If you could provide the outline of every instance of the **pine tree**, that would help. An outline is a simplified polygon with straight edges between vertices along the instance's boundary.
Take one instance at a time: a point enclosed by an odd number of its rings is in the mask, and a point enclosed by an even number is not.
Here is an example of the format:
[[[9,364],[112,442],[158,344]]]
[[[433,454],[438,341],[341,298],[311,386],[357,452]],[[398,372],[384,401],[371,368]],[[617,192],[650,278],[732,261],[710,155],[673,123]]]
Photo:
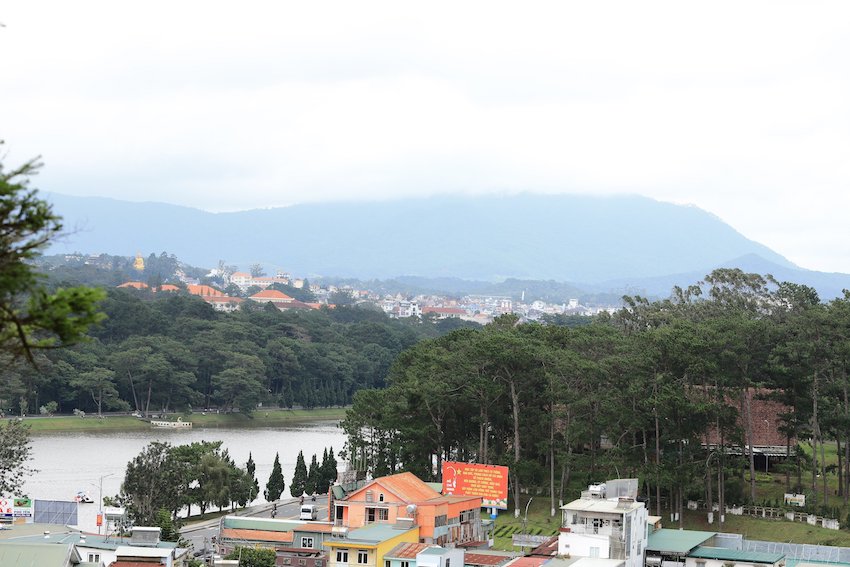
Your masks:
[[[276,453],[272,471],[264,493],[265,499],[269,502],[279,499],[285,487],[285,485],[278,453]]]
[[[246,466],[247,475],[252,483],[252,486],[249,498],[249,503],[255,499],[259,494],[259,486],[258,481],[255,475],[256,468],[255,463],[252,458],[252,455],[249,451],[249,457]]]
[[[327,467],[325,473],[328,480],[329,486],[334,484],[336,482],[338,475],[338,471],[337,462],[334,455],[333,447],[329,447]]]
[[[319,469],[315,453],[312,458],[307,477],[305,492],[308,494],[314,494],[317,490],[319,478]]]
[[[327,447],[326,449],[325,447],[321,463],[318,467],[317,475],[316,492],[320,494],[324,494],[327,493],[330,483],[327,475],[328,455]]]
[[[292,481],[290,485],[290,492],[293,497],[298,497],[305,493],[307,481],[307,470],[302,451],[299,452]]]

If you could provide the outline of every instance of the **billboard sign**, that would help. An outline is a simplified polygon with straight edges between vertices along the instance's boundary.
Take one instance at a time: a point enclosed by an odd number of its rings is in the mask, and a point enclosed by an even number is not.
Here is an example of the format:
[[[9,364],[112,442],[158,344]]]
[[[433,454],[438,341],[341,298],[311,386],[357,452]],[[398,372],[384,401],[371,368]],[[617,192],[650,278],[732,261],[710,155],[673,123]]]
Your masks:
[[[502,466],[465,463],[445,461],[442,466],[443,494],[466,496],[480,496],[483,500],[482,506],[490,508],[507,509],[508,486],[508,467]]]
[[[29,523],[33,522],[33,500],[28,498],[12,497],[0,497],[0,518],[17,522],[22,521]]]

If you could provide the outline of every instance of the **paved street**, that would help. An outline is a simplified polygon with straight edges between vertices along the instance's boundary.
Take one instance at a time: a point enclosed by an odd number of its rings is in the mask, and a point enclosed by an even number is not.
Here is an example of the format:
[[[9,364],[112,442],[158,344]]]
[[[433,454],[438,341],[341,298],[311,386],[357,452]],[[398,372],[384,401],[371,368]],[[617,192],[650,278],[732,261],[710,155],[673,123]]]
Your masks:
[[[191,543],[195,551],[211,548],[212,538],[218,536],[220,518],[192,523],[185,526],[180,530],[182,537]],[[299,520],[300,499],[290,498],[278,501],[276,519],[284,519]],[[272,504],[265,503],[239,510],[232,515],[271,518]],[[318,507],[318,521],[327,521],[327,496],[318,497],[315,503]],[[306,499],[304,503],[313,503],[310,499]]]

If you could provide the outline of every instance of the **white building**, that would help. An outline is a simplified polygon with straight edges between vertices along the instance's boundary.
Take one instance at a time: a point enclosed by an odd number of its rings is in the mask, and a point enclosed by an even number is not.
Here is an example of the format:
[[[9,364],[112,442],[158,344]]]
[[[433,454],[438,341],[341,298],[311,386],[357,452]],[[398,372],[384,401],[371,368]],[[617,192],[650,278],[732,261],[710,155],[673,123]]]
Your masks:
[[[626,479],[590,486],[579,499],[562,506],[562,525],[558,543],[558,554],[581,557],[625,560],[625,567],[643,567],[648,533],[647,517],[648,513],[644,503],[636,500],[638,483],[636,479]]]

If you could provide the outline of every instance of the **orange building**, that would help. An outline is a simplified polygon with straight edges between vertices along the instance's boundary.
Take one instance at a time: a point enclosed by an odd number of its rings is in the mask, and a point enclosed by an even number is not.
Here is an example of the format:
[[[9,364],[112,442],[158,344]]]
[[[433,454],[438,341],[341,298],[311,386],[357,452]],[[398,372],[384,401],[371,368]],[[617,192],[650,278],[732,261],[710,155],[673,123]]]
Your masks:
[[[445,496],[409,472],[405,472],[372,480],[365,485],[346,492],[339,484],[333,487],[333,508],[335,525],[353,529],[376,523],[394,524],[408,522],[419,527],[419,536],[422,543],[442,545],[452,544],[473,547],[486,545],[487,539],[483,529],[480,512],[483,498],[476,496]]]

